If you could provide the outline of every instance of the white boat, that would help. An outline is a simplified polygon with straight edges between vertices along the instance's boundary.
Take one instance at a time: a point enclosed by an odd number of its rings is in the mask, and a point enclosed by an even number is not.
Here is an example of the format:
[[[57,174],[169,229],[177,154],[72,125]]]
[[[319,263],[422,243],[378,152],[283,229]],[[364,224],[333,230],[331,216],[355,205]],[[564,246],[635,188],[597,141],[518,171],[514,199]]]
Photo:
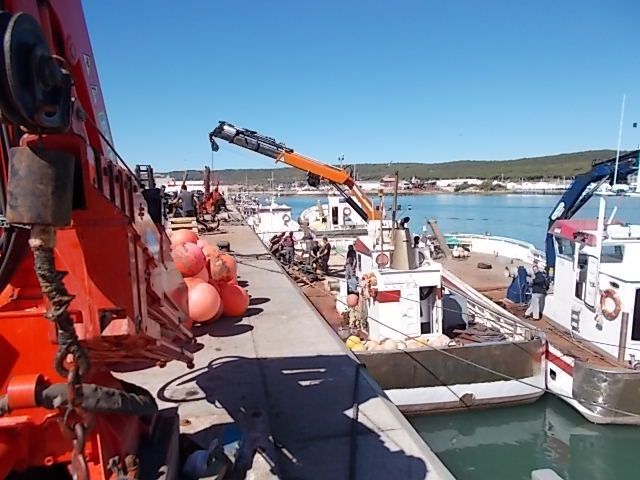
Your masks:
[[[299,224],[292,217],[292,212],[290,207],[284,204],[279,204],[272,198],[269,204],[256,204],[253,208],[253,213],[246,217],[246,221],[256,233],[264,244],[268,245],[271,238],[276,235],[285,232],[295,232],[295,237],[298,241],[302,235]]]
[[[529,403],[543,395],[545,382],[544,362],[545,338],[513,315],[494,304],[460,280],[445,272],[440,263],[431,260],[427,248],[415,247],[408,229],[401,227],[394,229],[387,225],[380,229],[380,222],[371,222],[368,236],[358,237],[355,244],[357,255],[357,275],[361,282],[358,305],[349,308],[347,279],[341,280],[336,306],[342,314],[363,323],[368,336],[368,341],[354,352],[393,402],[405,413],[411,414]]]
[[[546,388],[573,407],[591,422],[602,424],[640,424],[640,269],[640,226],[613,221],[614,213],[607,211],[607,201],[611,196],[601,195],[598,220],[561,219],[554,222],[549,230],[550,246],[555,254],[552,285],[546,297],[543,319],[528,324],[544,333],[548,341],[546,354]],[[523,317],[524,307],[529,297],[527,278],[534,262],[544,267],[544,254],[518,241],[485,235],[454,235],[463,246],[468,238],[471,255],[467,263],[450,259],[444,261],[445,266],[499,302],[504,302],[510,311]],[[504,269],[510,280],[497,287],[496,272],[480,273],[474,266],[478,260]],[[621,200],[616,195],[615,204]]]
[[[307,225],[316,238],[327,237],[332,245],[338,252],[342,252],[346,251],[348,245],[352,244],[358,236],[366,235],[367,231],[367,221],[361,218],[348,204],[344,197],[335,195],[328,195],[326,203],[318,201],[317,204],[304,210],[298,217],[298,221],[300,225]]]
[[[528,263],[529,264],[538,263],[543,269],[545,265],[545,254],[530,243],[506,237],[496,236],[489,234],[452,233],[444,235],[450,247],[459,246],[472,252],[506,257]]]

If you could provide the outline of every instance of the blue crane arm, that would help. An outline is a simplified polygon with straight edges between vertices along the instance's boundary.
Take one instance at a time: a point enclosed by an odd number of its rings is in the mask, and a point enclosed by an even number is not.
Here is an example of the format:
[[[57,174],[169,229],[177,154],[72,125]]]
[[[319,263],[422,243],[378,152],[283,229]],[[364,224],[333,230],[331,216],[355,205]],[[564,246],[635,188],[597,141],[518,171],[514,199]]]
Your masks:
[[[577,176],[556,205],[549,216],[549,223],[545,242],[546,264],[548,270],[552,276],[556,259],[553,235],[548,232],[555,220],[572,218],[587,202],[597,190],[601,186],[605,183],[614,181],[616,157],[594,164],[590,171]],[[640,150],[635,150],[619,156],[617,175],[618,179],[625,179],[631,174],[638,171],[638,166]]]

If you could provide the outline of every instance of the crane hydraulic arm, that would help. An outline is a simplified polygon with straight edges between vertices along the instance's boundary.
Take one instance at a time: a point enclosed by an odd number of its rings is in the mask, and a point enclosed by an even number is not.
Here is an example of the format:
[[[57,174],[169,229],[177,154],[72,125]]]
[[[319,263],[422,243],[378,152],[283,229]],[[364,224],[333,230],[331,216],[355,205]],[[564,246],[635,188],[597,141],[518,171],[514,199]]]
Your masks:
[[[309,175],[308,179],[311,186],[317,186],[320,179],[326,180],[335,186],[339,193],[343,195],[352,208],[365,220],[381,219],[381,212],[375,208],[372,201],[357,184],[354,178],[346,171],[340,168],[325,164],[299,154],[292,149],[270,137],[265,136],[254,131],[237,127],[227,122],[221,121],[218,126],[208,135],[214,152],[218,149],[215,138],[223,139],[231,143],[271,158],[303,171]],[[351,191],[351,197],[340,187],[346,186]]]
[[[616,157],[595,163],[590,171],[577,176],[558,202],[549,216],[549,222],[545,245],[546,262],[547,268],[552,276],[556,258],[553,236],[549,231],[556,220],[567,219],[571,218],[580,210],[602,185],[608,182],[616,183],[620,180],[626,181],[627,177],[637,171],[640,160],[640,150],[635,150],[619,156],[617,160],[618,165],[616,170]]]

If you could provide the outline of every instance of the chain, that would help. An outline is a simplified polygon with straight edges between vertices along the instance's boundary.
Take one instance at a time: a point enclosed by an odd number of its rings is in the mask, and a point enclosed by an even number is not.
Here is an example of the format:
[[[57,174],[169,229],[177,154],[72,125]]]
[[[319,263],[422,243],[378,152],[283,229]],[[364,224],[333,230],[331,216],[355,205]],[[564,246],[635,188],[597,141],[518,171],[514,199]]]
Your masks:
[[[79,342],[72,319],[68,312],[68,308],[74,297],[67,290],[63,281],[66,272],[56,270],[54,249],[56,237],[56,228],[37,225],[32,228],[29,243],[34,255],[34,268],[44,295],[50,305],[45,317],[56,324],[58,348],[54,366],[59,374],[67,377],[67,408],[63,418],[63,425],[72,440],[73,448],[71,459],[71,473],[74,480],[89,480],[88,467],[84,452],[87,432],[90,428],[88,415],[81,408],[83,394],[81,378],[89,369],[89,357]]]
[[[68,355],[71,366],[67,378],[67,392],[68,396],[67,409],[65,416],[65,425],[71,433],[72,443],[73,447],[71,461],[71,472],[74,480],[89,480],[89,475],[85,454],[86,434],[89,429],[88,423],[85,419],[87,414],[80,409],[83,397],[83,393],[81,379],[78,364],[75,360],[72,355]],[[77,418],[71,427],[67,421],[73,416]]]
[[[73,447],[71,463],[71,471],[73,480],[89,480],[89,475],[88,468],[84,451],[86,439],[86,428],[82,422],[77,422],[74,427],[74,432]]]

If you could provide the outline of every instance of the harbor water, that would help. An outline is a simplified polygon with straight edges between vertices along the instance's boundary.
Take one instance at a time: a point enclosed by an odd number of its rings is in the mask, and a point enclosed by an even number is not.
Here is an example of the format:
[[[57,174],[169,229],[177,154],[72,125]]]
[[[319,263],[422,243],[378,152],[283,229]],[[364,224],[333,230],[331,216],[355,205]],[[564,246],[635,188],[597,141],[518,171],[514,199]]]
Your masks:
[[[551,468],[564,480],[628,480],[640,478],[640,428],[623,426],[601,426],[592,424],[559,399],[547,394],[532,405],[411,418],[411,423],[459,480],[503,479],[508,480],[530,480],[532,470]],[[427,218],[436,218],[443,232],[478,233],[510,237],[529,242],[542,250],[548,223],[548,217],[560,197],[549,195],[472,195],[439,194],[435,195],[406,195],[399,198],[403,216],[410,216],[412,232],[420,232]],[[615,219],[640,224],[640,199],[627,199],[608,201],[608,207],[618,206]],[[305,209],[323,200],[323,197],[294,196],[278,198],[278,203],[285,203],[291,207],[294,219]],[[598,200],[593,197],[576,218],[597,218]],[[391,201],[384,200],[386,205],[391,205]]]
[[[632,426],[605,426],[592,424],[561,400],[547,394],[535,403],[529,405],[488,410],[418,417],[410,419],[415,428],[458,480],[496,479],[505,480],[531,480],[531,471],[541,469],[551,469],[564,480],[632,480],[640,478],[640,428]]]
[[[411,230],[416,233],[420,231],[427,217],[437,219],[442,231],[446,233],[472,233],[481,234],[490,233],[497,236],[504,236],[532,243],[539,249],[543,248],[548,222],[548,217],[559,199],[557,195],[527,195],[505,194],[478,195],[474,194],[432,194],[428,195],[399,195],[398,203],[402,208],[400,216],[409,216]],[[640,198],[624,198],[610,201],[612,208],[614,203],[619,205],[615,219],[633,223],[640,223]],[[277,199],[278,203],[285,203],[291,207],[294,219],[305,209],[314,205],[319,201],[326,201],[326,197],[306,196],[286,196]],[[594,197],[585,205],[575,218],[597,218],[598,199]],[[392,202],[388,197],[384,202],[388,209]]]

